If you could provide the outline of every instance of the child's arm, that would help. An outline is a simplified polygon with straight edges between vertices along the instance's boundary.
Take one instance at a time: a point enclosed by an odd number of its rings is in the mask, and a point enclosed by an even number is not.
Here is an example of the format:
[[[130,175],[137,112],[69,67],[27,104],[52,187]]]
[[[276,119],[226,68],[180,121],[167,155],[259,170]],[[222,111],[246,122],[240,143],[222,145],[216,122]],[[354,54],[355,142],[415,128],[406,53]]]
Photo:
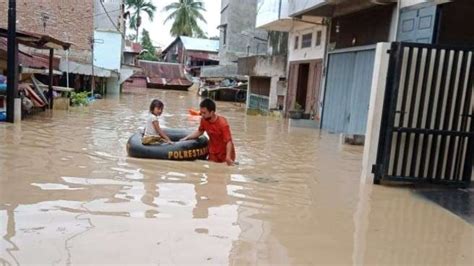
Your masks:
[[[159,122],[157,121],[153,121],[153,125],[156,131],[162,138],[166,140],[167,143],[172,143],[172,142],[168,136],[163,132],[159,125]]]

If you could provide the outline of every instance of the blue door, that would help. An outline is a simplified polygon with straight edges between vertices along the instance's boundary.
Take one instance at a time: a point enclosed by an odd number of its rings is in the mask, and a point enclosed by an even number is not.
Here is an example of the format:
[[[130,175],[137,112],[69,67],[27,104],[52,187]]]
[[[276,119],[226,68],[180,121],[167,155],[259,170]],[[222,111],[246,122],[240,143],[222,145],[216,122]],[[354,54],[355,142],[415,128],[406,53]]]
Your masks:
[[[400,14],[400,21],[397,39],[399,41],[421,43],[426,43],[430,44],[433,43],[434,37],[437,14],[437,5],[425,7],[401,9]]]

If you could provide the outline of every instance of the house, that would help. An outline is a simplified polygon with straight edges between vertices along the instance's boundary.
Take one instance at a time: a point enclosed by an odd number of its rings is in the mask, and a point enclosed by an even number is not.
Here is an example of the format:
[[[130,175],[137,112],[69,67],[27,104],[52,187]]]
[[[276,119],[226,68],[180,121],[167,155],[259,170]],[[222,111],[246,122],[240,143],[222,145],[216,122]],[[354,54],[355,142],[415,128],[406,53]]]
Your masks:
[[[261,54],[266,54],[267,48],[267,31],[255,29],[258,0],[243,0],[239,1],[225,0],[221,0],[221,23],[219,26],[220,31],[219,50],[218,58],[219,62],[219,66],[207,66],[202,68],[201,73],[201,78],[206,79],[220,79],[227,78],[246,79],[246,77],[238,74],[238,58],[245,57]]]
[[[219,41],[215,40],[189,37],[183,36],[179,36],[162,52],[163,58],[165,62],[174,63],[179,63],[185,65],[188,71],[195,77],[199,77],[203,66],[207,66],[218,65],[219,61],[218,55],[219,47]]]
[[[123,64],[131,66],[134,66],[138,65],[138,58],[143,49],[141,45],[141,44],[128,40],[126,40],[125,43],[125,47],[123,53]]]
[[[287,116],[289,111],[296,109],[300,109],[305,113],[307,118],[319,121],[321,110],[321,104],[319,100],[321,92],[321,77],[326,49],[326,27],[324,19],[320,17],[306,16],[298,19],[289,17],[289,13],[290,3],[285,0],[271,0],[263,2],[257,15],[257,27],[268,32],[274,32],[287,33],[287,62],[285,72],[286,86],[278,92],[279,101],[279,106]],[[276,86],[272,86],[271,91],[279,90]]]
[[[247,106],[246,104],[247,113],[267,114],[271,111],[279,111],[283,110],[285,97],[287,88],[287,81],[286,77],[287,69],[288,34],[279,32],[269,32],[269,38],[267,55],[258,55],[247,57],[238,58],[238,75],[248,76]]]
[[[285,105],[286,112],[294,108],[296,103],[304,109],[307,115],[320,120],[321,127],[331,132],[353,135],[364,135],[366,131],[370,93],[374,71],[374,64],[376,44],[380,42],[405,41],[435,44],[457,44],[466,45],[473,44],[474,35],[472,27],[465,27],[472,24],[474,2],[467,0],[446,1],[412,0],[379,0],[375,1],[367,0],[310,0],[306,1],[292,0],[271,0],[265,1],[257,18],[259,28],[268,30],[289,32],[288,79],[288,90],[286,94]]]
[[[111,0],[107,1],[99,0],[94,0],[94,36],[91,42],[94,52],[94,66],[102,68],[118,74],[107,78],[106,92],[109,94],[119,94],[121,85],[139,69],[124,63],[125,38],[124,37],[126,25],[124,16],[125,10],[125,0]]]
[[[186,78],[185,72],[184,65],[176,63],[159,62],[151,61],[139,60],[139,67],[143,68],[143,73],[137,75],[132,77],[138,83],[145,75],[147,83],[147,88],[165,89],[180,90],[186,90],[192,86],[192,82]]]

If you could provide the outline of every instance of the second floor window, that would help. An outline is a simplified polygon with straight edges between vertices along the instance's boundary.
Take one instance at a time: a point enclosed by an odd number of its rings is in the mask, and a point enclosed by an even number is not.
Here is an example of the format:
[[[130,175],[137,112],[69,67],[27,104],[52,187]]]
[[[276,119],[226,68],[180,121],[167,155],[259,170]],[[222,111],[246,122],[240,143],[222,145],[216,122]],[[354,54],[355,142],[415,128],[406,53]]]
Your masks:
[[[322,42],[322,31],[317,31],[316,40],[316,46],[320,46]]]
[[[307,48],[312,46],[312,35],[313,37],[312,33],[308,33],[310,34],[304,34],[302,37],[302,48]]]
[[[225,25],[222,27],[223,35],[223,45],[226,45],[227,43],[227,25]]]
[[[294,44],[294,48],[296,51],[299,47],[299,36],[297,36],[296,35]]]

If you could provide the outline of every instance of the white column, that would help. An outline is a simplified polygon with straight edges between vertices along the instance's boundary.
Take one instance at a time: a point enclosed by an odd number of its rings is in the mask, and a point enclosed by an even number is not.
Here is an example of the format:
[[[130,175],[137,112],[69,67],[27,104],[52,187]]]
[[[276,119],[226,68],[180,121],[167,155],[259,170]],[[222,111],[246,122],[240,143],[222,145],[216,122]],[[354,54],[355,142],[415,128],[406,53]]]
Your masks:
[[[273,76],[271,79],[270,89],[269,100],[269,109],[276,108],[277,108],[278,96],[278,85],[279,77],[277,76]]]
[[[374,176],[371,172],[372,168],[376,161],[382,115],[384,97],[385,95],[386,80],[388,71],[389,57],[390,56],[387,52],[390,48],[390,43],[378,43],[377,45],[375,58],[374,69],[370,99],[366,134],[362,166],[361,183],[369,184],[373,183]]]

